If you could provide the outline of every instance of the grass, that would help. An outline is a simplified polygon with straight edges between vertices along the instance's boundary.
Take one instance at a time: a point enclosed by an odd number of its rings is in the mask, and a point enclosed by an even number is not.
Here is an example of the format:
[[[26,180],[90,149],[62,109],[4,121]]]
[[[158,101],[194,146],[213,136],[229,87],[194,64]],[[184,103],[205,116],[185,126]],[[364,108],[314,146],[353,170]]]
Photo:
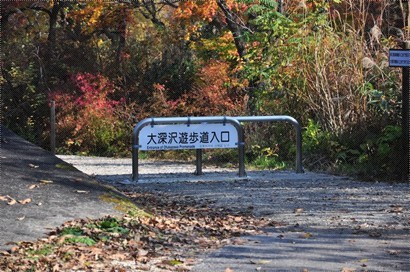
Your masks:
[[[151,215],[138,207],[130,200],[125,197],[120,196],[112,193],[108,194],[108,193],[100,196],[100,199],[105,202],[110,203],[112,203],[116,206],[114,208],[119,211],[126,213],[131,216],[136,217],[151,217]]]
[[[38,258],[46,256],[52,254],[54,249],[51,245],[50,245],[47,244],[42,247],[38,249],[32,249],[27,251],[28,254],[35,259]]]
[[[78,169],[76,168],[71,164],[63,162],[64,163],[58,163],[54,166],[58,169],[66,170],[69,171],[73,171]]]
[[[259,156],[251,163],[256,169],[260,169],[277,170],[282,170],[287,168],[287,164],[284,162],[279,160],[275,157]]]
[[[64,243],[79,244],[83,244],[88,246],[92,246],[96,244],[97,242],[93,239],[87,236],[74,236],[72,237],[68,237],[64,239]]]

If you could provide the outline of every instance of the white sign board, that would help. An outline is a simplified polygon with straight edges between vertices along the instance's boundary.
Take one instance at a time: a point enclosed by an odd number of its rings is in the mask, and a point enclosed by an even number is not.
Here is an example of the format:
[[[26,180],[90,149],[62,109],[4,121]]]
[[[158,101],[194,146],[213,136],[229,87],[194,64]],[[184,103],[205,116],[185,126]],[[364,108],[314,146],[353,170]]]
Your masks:
[[[392,67],[410,67],[410,50],[408,49],[390,49],[389,52],[389,66]]]
[[[182,149],[195,149],[218,148],[233,148],[237,147],[238,139],[237,129],[231,124],[228,123],[224,124],[221,123],[213,124],[202,123],[204,124],[191,124],[188,126],[187,124],[146,126],[142,128],[139,134],[139,150],[159,150]]]

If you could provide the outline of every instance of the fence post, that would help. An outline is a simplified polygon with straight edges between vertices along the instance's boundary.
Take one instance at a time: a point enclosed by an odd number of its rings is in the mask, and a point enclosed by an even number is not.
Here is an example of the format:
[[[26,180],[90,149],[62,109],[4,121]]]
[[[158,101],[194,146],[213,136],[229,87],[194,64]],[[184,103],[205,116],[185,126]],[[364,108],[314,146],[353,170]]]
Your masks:
[[[410,138],[409,136],[410,132],[410,118],[409,114],[410,94],[409,96],[410,90],[410,86],[409,82],[410,78],[410,67],[402,67],[402,135],[403,163],[405,164],[402,169],[403,172],[402,177],[403,181],[407,181],[410,182],[410,148],[409,144]],[[410,41],[404,41],[403,44],[403,49],[410,49]]]
[[[196,168],[195,175],[201,175],[203,174],[202,169],[202,149],[196,149]]]
[[[50,116],[50,149],[53,155],[54,154],[55,156],[56,150],[56,116],[55,101],[51,101]]]

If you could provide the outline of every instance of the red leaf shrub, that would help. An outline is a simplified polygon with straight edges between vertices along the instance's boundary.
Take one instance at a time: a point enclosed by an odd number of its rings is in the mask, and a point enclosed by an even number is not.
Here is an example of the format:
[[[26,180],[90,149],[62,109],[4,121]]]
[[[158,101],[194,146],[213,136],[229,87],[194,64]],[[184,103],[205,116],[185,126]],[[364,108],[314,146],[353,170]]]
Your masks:
[[[120,109],[124,107],[125,103],[124,99],[115,100],[110,97],[115,91],[115,85],[103,76],[99,74],[95,75],[88,73],[78,73],[70,77],[69,87],[51,93],[49,99],[55,101],[57,110],[57,117],[58,141],[60,152],[68,153],[81,153],[99,155],[115,155],[125,151],[128,145],[127,132],[127,125],[122,121]]]

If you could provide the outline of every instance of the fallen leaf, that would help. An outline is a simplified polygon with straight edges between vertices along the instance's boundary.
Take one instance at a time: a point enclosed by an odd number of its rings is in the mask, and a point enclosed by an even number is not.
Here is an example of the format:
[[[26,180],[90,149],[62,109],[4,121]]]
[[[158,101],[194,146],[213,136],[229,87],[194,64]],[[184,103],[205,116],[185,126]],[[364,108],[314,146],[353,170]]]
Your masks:
[[[370,238],[371,237],[377,238],[382,236],[382,233],[378,231],[370,231],[369,234]]]
[[[25,219],[25,216],[23,216],[18,218],[15,220],[21,221]]]
[[[39,182],[43,184],[50,184],[54,182],[50,180],[49,180],[40,180]]]
[[[400,250],[387,250],[387,253],[391,255],[396,255],[400,254]]]
[[[10,199],[6,196],[0,196],[0,201],[7,201]]]
[[[286,226],[287,224],[288,223],[277,221],[270,221],[268,225],[269,226],[277,227]]]
[[[362,258],[364,259],[360,259],[359,262],[368,262],[368,259],[366,258]]]
[[[11,254],[9,252],[5,251],[0,251],[0,255],[6,256],[10,256]]]
[[[298,214],[304,212],[304,209],[302,208],[297,208],[294,210],[295,211],[293,212]]]
[[[258,265],[263,264],[267,264],[272,262],[269,260],[255,260],[257,261],[251,260],[250,263],[253,264],[260,264]]]
[[[40,166],[36,165],[30,163],[30,164],[27,165],[31,168],[34,168],[35,169],[39,167]]]
[[[27,188],[32,189],[40,187],[36,184],[32,184],[34,185],[31,185]]]
[[[137,256],[140,257],[144,257],[148,255],[149,251],[141,249],[138,249]]]
[[[58,263],[54,265],[52,269],[53,272],[56,272],[61,270],[60,267],[60,263],[59,265]]]
[[[8,198],[10,199],[9,202],[6,204],[11,205],[13,205],[17,203],[18,202],[14,199],[10,197]]]
[[[341,272],[354,272],[357,270],[350,268],[342,268]]]
[[[82,194],[87,194],[91,192],[89,191],[81,190],[77,190],[74,192]]]
[[[185,259],[184,263],[187,265],[193,265],[197,263],[198,262],[194,259],[190,258],[186,259]]]
[[[63,244],[67,238],[68,239],[74,237],[74,235],[70,234],[65,234],[67,235],[63,235],[58,238],[56,242],[58,244]]]
[[[307,239],[312,237],[312,234],[308,232],[302,234],[298,237],[302,238]]]
[[[67,163],[63,162],[65,163],[59,163],[54,166],[59,169],[70,170],[78,170],[71,164]]]
[[[232,270],[232,269],[228,267],[228,268],[225,269],[225,272],[234,272],[234,270]]]
[[[12,248],[11,246],[10,252],[13,253],[17,252],[19,250],[19,246],[13,246]]]
[[[392,213],[403,213],[405,210],[405,208],[399,205],[390,205],[391,209],[387,212]]]
[[[176,266],[184,264],[183,263],[182,261],[177,259],[172,259],[174,260],[165,260],[161,263],[166,264],[172,266]]]
[[[29,203],[33,200],[30,198],[26,198],[28,199],[20,200],[17,202],[21,204],[24,205]]]
[[[112,254],[108,256],[109,259],[116,260],[121,260],[119,261],[126,260],[128,258],[127,253],[114,253],[116,254]]]

